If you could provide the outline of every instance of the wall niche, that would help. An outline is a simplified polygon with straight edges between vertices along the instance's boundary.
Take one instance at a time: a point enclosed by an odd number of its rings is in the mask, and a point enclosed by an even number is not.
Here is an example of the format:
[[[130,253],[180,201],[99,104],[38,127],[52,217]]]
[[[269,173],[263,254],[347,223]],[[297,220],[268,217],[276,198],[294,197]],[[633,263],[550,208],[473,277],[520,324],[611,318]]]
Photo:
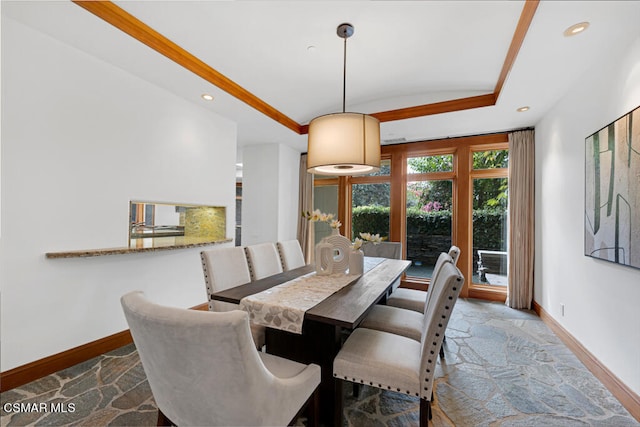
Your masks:
[[[130,201],[129,228],[129,246],[133,248],[188,244],[222,240],[226,238],[226,208],[219,206],[211,206],[181,203],[172,203],[141,201]]]

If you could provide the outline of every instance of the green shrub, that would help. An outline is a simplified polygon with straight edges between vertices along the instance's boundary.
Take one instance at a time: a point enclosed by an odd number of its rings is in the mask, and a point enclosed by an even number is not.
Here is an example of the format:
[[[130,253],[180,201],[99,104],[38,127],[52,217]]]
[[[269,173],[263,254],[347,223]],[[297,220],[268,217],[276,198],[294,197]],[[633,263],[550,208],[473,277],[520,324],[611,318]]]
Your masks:
[[[366,232],[374,234],[378,234],[382,237],[389,237],[389,217],[390,207],[375,206],[362,206],[353,208],[352,213],[352,239],[359,236],[359,232]]]
[[[408,249],[407,258],[428,263],[434,263],[439,253],[448,250],[451,245],[451,211],[446,210],[426,212],[416,208],[408,208],[407,213],[407,235]],[[473,215],[473,230],[475,246],[479,249],[496,250],[504,250],[506,246],[506,234],[504,230],[506,211],[498,209],[474,210]],[[352,209],[352,238],[358,237],[360,232],[376,233],[383,237],[389,237],[389,207],[373,206],[360,206]]]

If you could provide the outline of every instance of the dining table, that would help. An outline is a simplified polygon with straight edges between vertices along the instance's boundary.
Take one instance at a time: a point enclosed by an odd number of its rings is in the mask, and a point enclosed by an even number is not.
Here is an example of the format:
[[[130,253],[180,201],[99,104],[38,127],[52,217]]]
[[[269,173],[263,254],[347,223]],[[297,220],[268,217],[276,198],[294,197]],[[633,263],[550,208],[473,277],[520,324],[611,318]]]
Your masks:
[[[356,328],[376,304],[385,303],[387,298],[398,285],[402,275],[411,264],[411,261],[371,257],[365,257],[363,274],[346,278],[346,285],[303,312],[302,327],[300,332],[279,329],[272,324],[268,324],[265,332],[266,352],[305,364],[316,363],[321,367],[321,382],[319,389],[320,421],[325,425],[333,425],[335,417],[334,411],[336,394],[334,392],[333,361],[350,332]],[[211,294],[211,299],[237,304],[246,309],[246,299],[276,290],[302,278],[312,277],[317,286],[322,286],[322,280],[331,281],[330,277],[313,277],[316,270],[314,264],[301,267]]]

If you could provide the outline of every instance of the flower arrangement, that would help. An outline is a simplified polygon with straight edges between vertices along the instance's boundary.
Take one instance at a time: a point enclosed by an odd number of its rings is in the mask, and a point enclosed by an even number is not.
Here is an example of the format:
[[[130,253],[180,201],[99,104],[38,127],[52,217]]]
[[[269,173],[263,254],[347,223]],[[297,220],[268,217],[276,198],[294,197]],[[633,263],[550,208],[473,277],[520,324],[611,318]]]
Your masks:
[[[379,234],[372,235],[371,233],[359,233],[360,237],[355,239],[352,245],[353,250],[359,250],[366,241],[371,242],[374,244],[378,244],[384,240],[384,238],[381,238]]]
[[[343,224],[339,220],[335,219],[335,214],[329,214],[321,212],[318,208],[312,212],[303,212],[302,216],[311,222],[327,222],[331,228],[337,229]]]

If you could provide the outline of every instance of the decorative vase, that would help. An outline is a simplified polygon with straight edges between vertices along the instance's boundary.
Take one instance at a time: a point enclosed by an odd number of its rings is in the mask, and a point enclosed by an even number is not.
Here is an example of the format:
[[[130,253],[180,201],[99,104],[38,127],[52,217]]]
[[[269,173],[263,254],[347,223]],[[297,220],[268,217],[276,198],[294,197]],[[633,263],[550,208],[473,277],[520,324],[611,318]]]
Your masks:
[[[364,268],[364,254],[362,250],[358,249],[354,250],[351,250],[349,254],[349,275],[359,275],[363,274]]]
[[[316,246],[315,249],[315,253],[316,275],[327,275],[332,274],[333,270],[333,245],[325,240],[328,238],[324,237]]]

